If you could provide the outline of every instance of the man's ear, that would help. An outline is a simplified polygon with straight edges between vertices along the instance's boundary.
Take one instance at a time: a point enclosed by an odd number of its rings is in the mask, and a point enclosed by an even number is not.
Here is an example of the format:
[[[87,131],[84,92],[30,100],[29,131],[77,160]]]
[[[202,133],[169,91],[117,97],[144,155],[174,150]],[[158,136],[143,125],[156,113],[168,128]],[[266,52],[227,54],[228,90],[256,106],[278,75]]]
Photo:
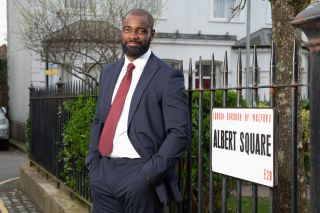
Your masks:
[[[156,34],[155,30],[153,29],[152,29],[151,34],[152,40]]]

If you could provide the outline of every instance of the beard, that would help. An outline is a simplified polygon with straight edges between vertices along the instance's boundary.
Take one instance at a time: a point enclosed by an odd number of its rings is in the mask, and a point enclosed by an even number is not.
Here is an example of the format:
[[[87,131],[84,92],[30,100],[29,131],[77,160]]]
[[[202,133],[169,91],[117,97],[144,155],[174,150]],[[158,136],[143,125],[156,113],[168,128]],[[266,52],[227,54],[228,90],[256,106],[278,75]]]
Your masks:
[[[131,40],[126,42],[122,42],[122,47],[123,51],[127,56],[131,57],[138,58],[147,52],[150,46],[151,40],[150,38],[145,44],[144,44],[140,42],[134,41],[135,42],[139,44],[139,46],[135,46],[131,47],[132,46],[127,46],[127,42],[134,42]]]

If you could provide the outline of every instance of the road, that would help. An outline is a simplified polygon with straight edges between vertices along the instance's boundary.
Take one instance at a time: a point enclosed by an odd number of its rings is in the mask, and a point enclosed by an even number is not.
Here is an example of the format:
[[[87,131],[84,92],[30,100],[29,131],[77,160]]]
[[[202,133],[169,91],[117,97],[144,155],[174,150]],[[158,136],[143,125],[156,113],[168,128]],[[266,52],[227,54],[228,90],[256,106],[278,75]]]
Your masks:
[[[3,213],[41,213],[30,200],[19,188],[19,183],[20,165],[24,162],[28,160],[25,154],[10,147],[10,149],[5,151],[6,150],[0,150],[0,212]]]

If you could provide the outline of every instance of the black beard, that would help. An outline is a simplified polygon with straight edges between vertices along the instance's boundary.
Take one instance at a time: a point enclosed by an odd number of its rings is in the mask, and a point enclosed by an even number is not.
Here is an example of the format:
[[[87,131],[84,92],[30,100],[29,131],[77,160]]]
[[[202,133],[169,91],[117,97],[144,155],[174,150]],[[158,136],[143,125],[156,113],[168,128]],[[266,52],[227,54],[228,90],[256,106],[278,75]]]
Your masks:
[[[150,46],[151,40],[150,38],[144,45],[140,43],[139,42],[140,46],[129,47],[125,44],[127,43],[122,42],[122,47],[123,51],[127,56],[131,57],[138,58],[143,55],[147,52]]]

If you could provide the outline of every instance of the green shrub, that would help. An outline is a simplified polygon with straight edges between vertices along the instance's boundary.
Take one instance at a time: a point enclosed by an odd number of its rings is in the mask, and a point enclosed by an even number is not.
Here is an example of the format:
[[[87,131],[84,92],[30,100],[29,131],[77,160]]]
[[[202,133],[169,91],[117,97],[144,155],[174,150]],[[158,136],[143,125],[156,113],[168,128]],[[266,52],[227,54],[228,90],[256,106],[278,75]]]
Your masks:
[[[93,117],[95,112],[96,100],[95,98],[82,96],[77,99],[64,102],[64,107],[70,114],[70,118],[66,124],[64,128],[63,139],[63,147],[59,154],[59,158],[63,163],[64,166],[61,175],[65,180],[66,184],[73,189],[76,187],[76,178],[73,172],[81,172],[84,167],[85,159],[88,152],[88,146],[90,138],[90,129]]]
[[[305,99],[301,101],[301,108],[307,110],[309,110],[310,106],[310,101],[306,99]]]
[[[302,134],[302,138],[304,146],[304,150],[305,154],[304,155],[304,159],[305,171],[307,179],[311,178],[310,177],[310,133],[310,114],[309,110],[308,110],[304,108],[304,109],[301,110],[301,120],[302,124],[301,128]]]
[[[209,177],[211,169],[210,166],[210,115],[211,109],[210,102],[211,96],[210,92],[203,92],[203,99],[202,104],[203,108],[202,125],[202,146],[203,178],[202,182],[203,186],[203,208],[206,212],[208,211],[209,193]],[[199,92],[193,92],[192,95],[192,190],[193,188],[192,195],[194,201],[195,202],[197,196],[198,190],[198,185],[197,187],[198,179],[198,134],[199,127],[198,123],[199,119]],[[222,175],[214,175],[214,185],[215,193],[214,198],[215,198],[214,202],[215,210],[220,212],[221,206],[221,199]],[[227,96],[227,107],[236,107],[237,99],[237,94],[233,91],[228,91]],[[223,107],[223,91],[215,91],[215,107]],[[234,181],[229,181],[228,187],[232,190],[234,187]],[[245,101],[242,101],[242,107],[246,107]],[[194,202],[194,207],[197,204]]]

